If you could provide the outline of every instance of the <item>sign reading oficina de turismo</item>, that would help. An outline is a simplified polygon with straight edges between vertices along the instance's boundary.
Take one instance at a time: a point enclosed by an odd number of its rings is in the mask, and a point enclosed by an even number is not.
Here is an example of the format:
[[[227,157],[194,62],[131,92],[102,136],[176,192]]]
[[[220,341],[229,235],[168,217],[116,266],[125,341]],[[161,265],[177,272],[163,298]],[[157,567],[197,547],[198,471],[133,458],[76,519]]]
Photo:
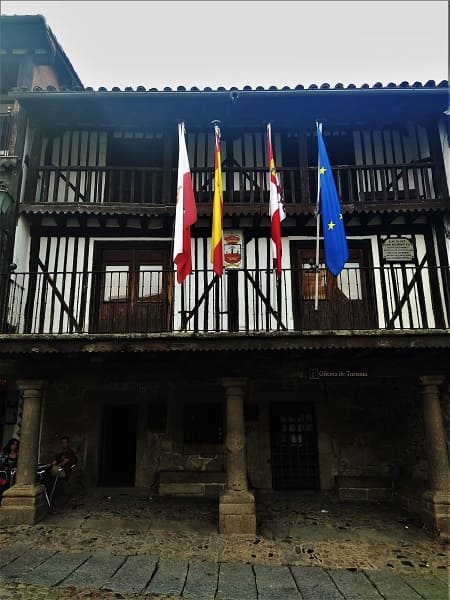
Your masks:
[[[368,371],[359,371],[347,369],[330,369],[314,368],[310,368],[308,374],[310,379],[326,379],[330,378],[335,379],[360,378],[364,378],[368,377]]]

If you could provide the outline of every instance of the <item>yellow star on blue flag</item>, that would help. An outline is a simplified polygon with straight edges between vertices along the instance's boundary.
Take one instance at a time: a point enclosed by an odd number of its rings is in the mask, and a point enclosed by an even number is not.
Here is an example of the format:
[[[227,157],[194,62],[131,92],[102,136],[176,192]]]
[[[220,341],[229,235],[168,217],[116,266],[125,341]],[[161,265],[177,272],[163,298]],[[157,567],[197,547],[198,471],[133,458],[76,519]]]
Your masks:
[[[317,128],[317,134],[319,153],[320,199],[319,211],[322,216],[325,253],[325,263],[332,274],[336,276],[340,273],[349,257],[348,248],[340,203],[333,176],[323,139],[319,126]]]

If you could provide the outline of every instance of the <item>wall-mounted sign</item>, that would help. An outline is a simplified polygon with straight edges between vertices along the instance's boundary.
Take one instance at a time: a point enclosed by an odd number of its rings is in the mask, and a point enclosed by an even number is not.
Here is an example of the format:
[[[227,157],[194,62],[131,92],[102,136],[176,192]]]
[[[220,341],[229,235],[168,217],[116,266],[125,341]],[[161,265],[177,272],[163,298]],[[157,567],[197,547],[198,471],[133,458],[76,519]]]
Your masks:
[[[242,249],[243,243],[242,232],[226,230],[224,233],[224,267],[228,269],[237,268],[241,268],[242,264]]]
[[[383,243],[383,259],[387,262],[415,262],[415,257],[414,248],[410,239],[403,237],[398,237],[394,238],[388,238]]]
[[[333,369],[313,368],[308,369],[308,378],[313,380],[328,379],[343,379],[366,378],[369,376],[368,372],[363,370],[358,371],[351,369]]]

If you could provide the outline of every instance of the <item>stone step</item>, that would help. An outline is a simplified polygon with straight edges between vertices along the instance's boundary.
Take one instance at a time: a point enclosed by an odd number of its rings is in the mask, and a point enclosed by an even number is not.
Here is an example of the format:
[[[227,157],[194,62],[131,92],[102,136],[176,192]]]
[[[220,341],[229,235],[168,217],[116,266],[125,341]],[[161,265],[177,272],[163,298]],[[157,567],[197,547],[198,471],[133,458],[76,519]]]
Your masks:
[[[226,473],[218,471],[188,471],[182,470],[178,471],[160,471],[159,496],[198,496],[217,497],[224,488],[226,481]]]

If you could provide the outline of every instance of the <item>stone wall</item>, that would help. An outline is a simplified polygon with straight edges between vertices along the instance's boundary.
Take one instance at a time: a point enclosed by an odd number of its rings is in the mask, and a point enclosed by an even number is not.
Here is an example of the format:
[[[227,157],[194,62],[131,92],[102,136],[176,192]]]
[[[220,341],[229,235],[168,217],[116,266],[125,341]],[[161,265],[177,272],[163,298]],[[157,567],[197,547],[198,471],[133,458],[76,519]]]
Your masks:
[[[277,389],[255,383],[250,385],[246,401],[256,407],[245,423],[248,473],[249,485],[256,489],[270,489],[272,485],[270,428],[270,403],[274,401],[312,403],[315,408],[317,427],[318,455],[321,489],[333,489],[336,476],[357,477],[390,477],[392,464],[399,466],[402,476],[424,482],[427,477],[427,459],[422,412],[422,401],[418,385],[411,381],[381,381],[373,383],[340,383],[299,380],[294,384],[285,383]],[[140,390],[100,390],[81,384],[47,385],[44,400],[40,453],[40,462],[51,460],[60,447],[60,436],[69,435],[87,486],[98,484],[102,411],[104,405],[129,402],[136,405],[138,412],[136,479],[136,487],[157,489],[160,472],[182,471],[218,473],[226,471],[226,458],[224,444],[195,446],[183,444],[183,400],[179,387],[176,391]],[[167,430],[154,432],[151,425],[151,401],[164,396],[167,401]],[[189,392],[197,398],[213,397],[211,390]],[[443,409],[448,411],[450,394],[447,387],[443,397]]]
[[[356,477],[390,477],[392,465],[399,467],[401,473],[416,477],[426,477],[426,450],[422,418],[420,392],[417,386],[407,382],[387,381],[385,383],[365,384],[354,386],[343,384],[327,384],[327,408],[320,406],[322,428],[321,435],[328,434],[331,443],[334,460],[334,475]]]
[[[80,468],[84,468],[87,460],[87,444],[88,416],[84,408],[83,392],[78,384],[61,384],[55,385],[47,384],[45,388],[43,404],[41,433],[39,457],[39,461],[43,463],[53,460],[56,453],[60,452],[60,438],[65,435],[69,436],[73,450],[75,451]]]

